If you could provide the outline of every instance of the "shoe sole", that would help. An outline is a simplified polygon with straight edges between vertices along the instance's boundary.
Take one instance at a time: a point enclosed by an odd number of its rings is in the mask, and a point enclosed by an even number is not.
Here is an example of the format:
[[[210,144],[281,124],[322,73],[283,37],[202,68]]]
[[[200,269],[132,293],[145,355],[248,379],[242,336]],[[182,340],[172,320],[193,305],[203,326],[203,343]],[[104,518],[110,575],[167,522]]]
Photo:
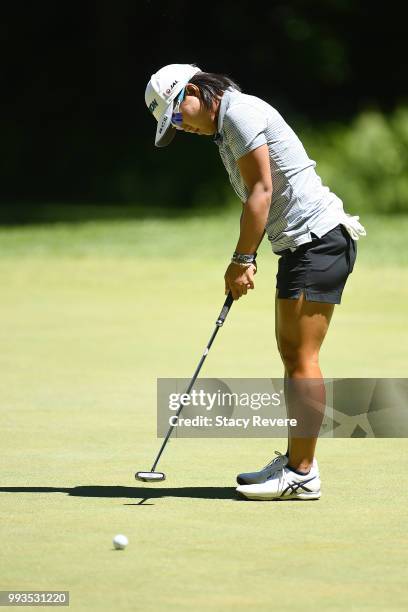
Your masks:
[[[314,500],[318,500],[321,496],[321,492],[315,492],[299,494],[299,495],[295,494],[287,495],[279,497],[269,497],[262,495],[247,494],[237,491],[247,499],[258,501],[273,501],[298,500],[305,501]]]
[[[240,476],[237,476],[236,480],[238,485],[243,485],[262,484],[264,483],[269,479],[270,475],[268,477],[261,479],[246,479]],[[318,472],[318,477],[320,477],[320,475]]]

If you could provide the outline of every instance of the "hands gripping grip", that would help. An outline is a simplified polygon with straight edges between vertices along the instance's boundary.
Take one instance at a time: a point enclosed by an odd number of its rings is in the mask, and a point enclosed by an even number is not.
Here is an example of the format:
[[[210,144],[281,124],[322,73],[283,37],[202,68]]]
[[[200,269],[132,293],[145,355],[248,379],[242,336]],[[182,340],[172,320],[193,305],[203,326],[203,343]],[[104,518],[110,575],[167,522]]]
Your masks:
[[[231,306],[234,300],[233,299],[232,294],[233,293],[229,292],[216,323],[217,327],[221,327],[225,321]]]

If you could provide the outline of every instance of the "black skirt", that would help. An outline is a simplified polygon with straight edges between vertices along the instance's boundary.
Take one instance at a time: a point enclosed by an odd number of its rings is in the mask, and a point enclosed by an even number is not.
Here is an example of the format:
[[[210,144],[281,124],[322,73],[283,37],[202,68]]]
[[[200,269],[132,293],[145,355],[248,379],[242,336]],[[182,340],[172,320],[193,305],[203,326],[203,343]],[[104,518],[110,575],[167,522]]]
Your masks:
[[[278,298],[285,299],[298,299],[303,291],[306,300],[311,301],[340,304],[343,290],[348,277],[352,271],[355,263],[357,252],[357,245],[342,224],[340,224],[320,238],[312,233],[312,241],[301,245],[293,252],[289,249],[279,252],[280,258],[278,264],[277,282]]]

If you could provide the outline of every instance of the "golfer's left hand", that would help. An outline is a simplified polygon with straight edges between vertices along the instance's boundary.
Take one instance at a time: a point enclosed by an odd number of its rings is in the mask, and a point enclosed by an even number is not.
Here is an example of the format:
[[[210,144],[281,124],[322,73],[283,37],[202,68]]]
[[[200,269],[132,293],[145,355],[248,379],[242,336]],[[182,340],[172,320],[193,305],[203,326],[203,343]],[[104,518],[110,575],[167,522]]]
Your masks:
[[[243,267],[234,263],[230,263],[224,275],[225,285],[225,294],[227,294],[230,290],[235,301],[243,295],[247,294],[248,289],[254,289],[254,282],[253,278],[256,271],[256,265],[252,265],[246,268]]]

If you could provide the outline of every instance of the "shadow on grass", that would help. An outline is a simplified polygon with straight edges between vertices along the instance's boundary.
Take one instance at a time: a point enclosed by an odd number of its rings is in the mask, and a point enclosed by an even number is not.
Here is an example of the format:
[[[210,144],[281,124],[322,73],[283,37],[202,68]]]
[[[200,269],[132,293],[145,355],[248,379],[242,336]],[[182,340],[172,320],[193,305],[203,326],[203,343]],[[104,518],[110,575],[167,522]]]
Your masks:
[[[142,505],[145,500],[170,497],[197,499],[237,499],[237,495],[234,487],[183,487],[179,488],[159,487],[135,487],[113,486],[79,486],[71,488],[45,487],[0,487],[0,493],[64,493],[71,496],[88,497],[139,499],[142,501],[137,504],[127,504],[130,505]]]

